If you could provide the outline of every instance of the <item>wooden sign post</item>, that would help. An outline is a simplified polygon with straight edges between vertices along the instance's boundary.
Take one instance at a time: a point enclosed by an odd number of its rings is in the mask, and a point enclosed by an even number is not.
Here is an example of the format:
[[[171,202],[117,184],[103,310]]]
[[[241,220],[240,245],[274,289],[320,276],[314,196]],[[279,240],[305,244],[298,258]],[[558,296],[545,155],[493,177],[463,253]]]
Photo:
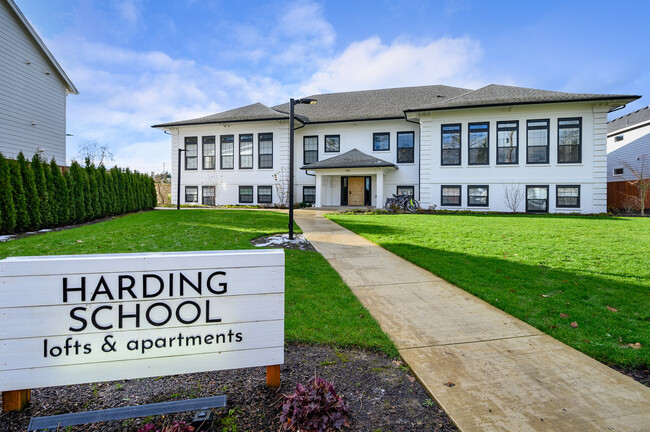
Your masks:
[[[261,366],[267,366],[267,385],[280,386],[280,365],[284,359],[284,250],[257,250],[251,251],[176,252],[169,253],[22,257],[0,259],[0,389],[3,393],[3,411],[23,409],[29,401],[31,388]]]

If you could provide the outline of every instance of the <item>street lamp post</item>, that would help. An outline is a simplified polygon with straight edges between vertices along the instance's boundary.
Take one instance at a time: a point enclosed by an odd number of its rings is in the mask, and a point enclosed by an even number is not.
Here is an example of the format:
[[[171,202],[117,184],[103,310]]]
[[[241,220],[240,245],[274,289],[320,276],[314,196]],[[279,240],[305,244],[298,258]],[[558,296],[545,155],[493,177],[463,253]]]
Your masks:
[[[289,223],[288,227],[289,229],[289,238],[291,241],[294,237],[293,233],[294,217],[294,106],[298,104],[314,104],[318,101],[314,99],[306,98],[295,100],[291,97],[290,102],[290,111],[289,138],[290,150],[289,154],[290,158],[289,165]]]
[[[177,186],[177,210],[180,210],[181,182],[181,156],[185,149],[181,149],[179,145],[178,152],[178,165]]]

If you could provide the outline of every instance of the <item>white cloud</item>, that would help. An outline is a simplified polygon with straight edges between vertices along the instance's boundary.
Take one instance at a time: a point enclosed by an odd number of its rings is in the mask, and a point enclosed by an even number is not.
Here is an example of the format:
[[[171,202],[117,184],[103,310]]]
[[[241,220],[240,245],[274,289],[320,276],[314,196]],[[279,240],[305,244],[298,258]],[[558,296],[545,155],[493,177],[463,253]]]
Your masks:
[[[475,88],[485,84],[484,80],[476,73],[477,65],[481,58],[482,51],[478,42],[469,38],[443,38],[419,44],[400,39],[387,46],[377,36],[366,40],[353,43],[339,55],[324,63],[323,67],[310,78],[301,88],[302,94],[311,94],[334,91],[345,91],[405,86],[439,84]]]

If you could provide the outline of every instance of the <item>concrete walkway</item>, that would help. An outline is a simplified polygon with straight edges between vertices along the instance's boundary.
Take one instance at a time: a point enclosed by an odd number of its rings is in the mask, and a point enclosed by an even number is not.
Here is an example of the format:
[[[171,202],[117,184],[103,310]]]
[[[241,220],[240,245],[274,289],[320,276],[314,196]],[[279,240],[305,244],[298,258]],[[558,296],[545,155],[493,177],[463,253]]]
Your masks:
[[[429,392],[463,431],[650,431],[650,389],[579,352],[422,269],[322,217],[323,211],[297,210],[295,220],[316,249],[327,259],[398,347],[400,354]],[[446,386],[451,380],[456,385]]]

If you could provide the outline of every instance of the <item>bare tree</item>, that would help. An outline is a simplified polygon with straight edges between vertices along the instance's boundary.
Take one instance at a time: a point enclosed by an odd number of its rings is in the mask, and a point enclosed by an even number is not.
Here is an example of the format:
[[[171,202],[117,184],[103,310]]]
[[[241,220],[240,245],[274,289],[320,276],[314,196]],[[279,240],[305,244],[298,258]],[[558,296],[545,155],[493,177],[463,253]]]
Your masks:
[[[78,152],[77,156],[89,165],[103,166],[105,160],[113,161],[114,157],[107,144],[101,144],[93,140],[83,140],[78,145]]]
[[[504,185],[504,199],[507,207],[513,212],[517,212],[518,208],[523,202],[525,198],[525,193],[522,188],[518,185],[514,184]]]
[[[288,206],[289,186],[289,175],[288,171],[284,166],[281,169],[272,175],[273,179],[274,179],[276,192],[280,200],[280,204],[284,206]]]
[[[640,210],[641,216],[645,215],[645,210],[644,212],[646,198],[650,189],[650,154],[643,154],[636,158],[637,163],[635,164],[625,161],[621,161],[625,168],[626,168],[631,172],[635,179],[631,182],[636,188],[637,196],[627,196],[635,199],[637,209]]]

